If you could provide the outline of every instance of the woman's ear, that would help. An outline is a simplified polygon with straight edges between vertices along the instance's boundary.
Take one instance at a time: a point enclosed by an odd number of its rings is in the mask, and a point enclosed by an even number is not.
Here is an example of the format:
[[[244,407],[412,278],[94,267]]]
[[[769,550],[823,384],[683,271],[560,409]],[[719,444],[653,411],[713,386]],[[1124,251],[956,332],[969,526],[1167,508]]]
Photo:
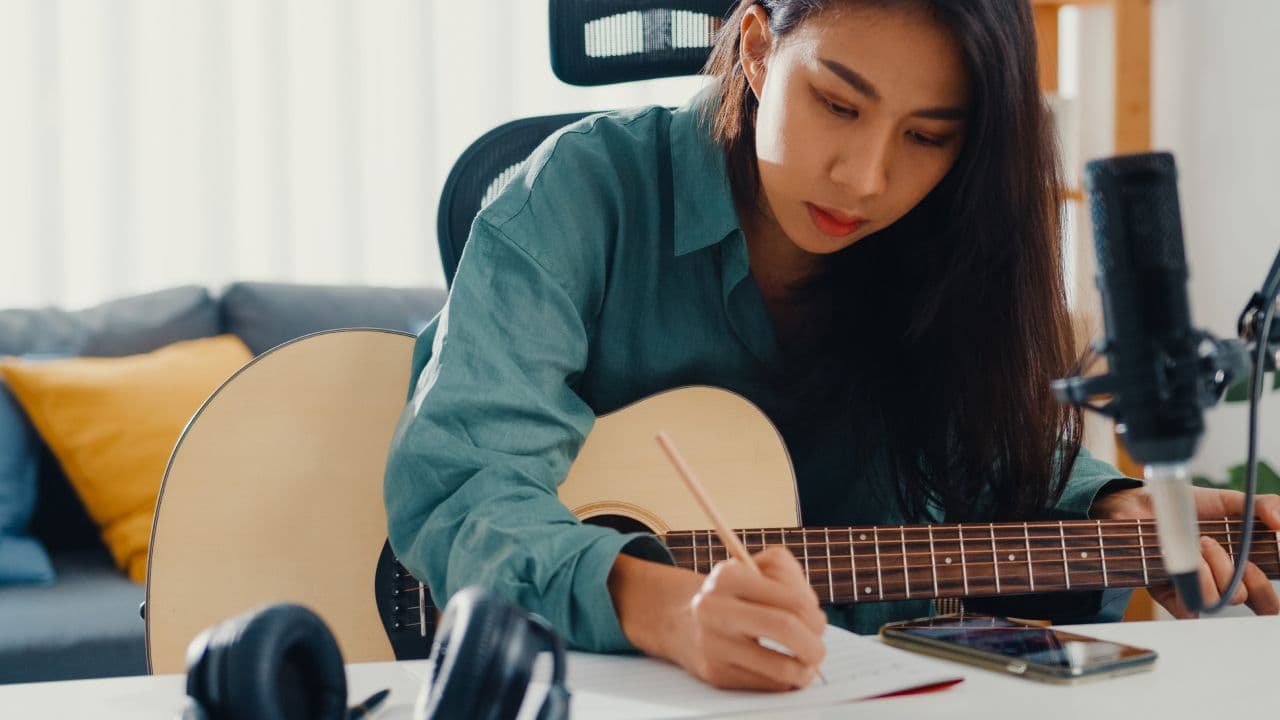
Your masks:
[[[763,7],[757,3],[744,14],[740,28],[740,61],[748,84],[758,101],[764,85],[766,69],[766,59],[772,44],[772,37],[768,22],[768,16]]]

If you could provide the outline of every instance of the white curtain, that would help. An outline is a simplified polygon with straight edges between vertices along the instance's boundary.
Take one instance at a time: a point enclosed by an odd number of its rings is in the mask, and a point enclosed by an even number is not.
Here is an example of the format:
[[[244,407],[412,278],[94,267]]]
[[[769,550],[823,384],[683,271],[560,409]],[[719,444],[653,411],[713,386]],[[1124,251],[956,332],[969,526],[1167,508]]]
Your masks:
[[[596,88],[575,88],[559,82],[550,71],[545,0],[0,0],[0,308],[52,304],[73,307],[185,282],[217,287],[238,278],[392,285],[443,285],[434,230],[437,200],[449,168],[467,145],[486,130],[516,117],[654,103],[679,104],[701,87],[701,78],[681,78]]]

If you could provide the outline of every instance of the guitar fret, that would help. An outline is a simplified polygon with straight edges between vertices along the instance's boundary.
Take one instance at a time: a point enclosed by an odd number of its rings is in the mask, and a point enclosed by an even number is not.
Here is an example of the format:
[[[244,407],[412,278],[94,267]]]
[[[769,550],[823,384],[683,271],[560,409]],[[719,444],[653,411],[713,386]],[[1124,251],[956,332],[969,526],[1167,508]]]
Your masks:
[[[884,600],[884,594],[882,572],[880,560],[880,553],[878,535],[878,527],[873,526],[873,533],[875,552],[875,557],[877,580],[879,587],[879,599]]]
[[[806,579],[810,578],[810,570],[808,546],[807,533],[807,529],[801,527],[803,550],[803,561]]]
[[[996,589],[996,593],[1000,594],[999,560],[994,527],[994,523],[989,523],[991,545],[993,558],[993,569]]]
[[[901,551],[903,563],[903,572],[906,597],[909,599],[911,596],[908,563],[906,549],[905,526],[900,526]]]
[[[858,583],[856,573],[856,556],[853,536],[852,527],[848,527],[848,532],[850,552],[850,561],[851,583],[854,598],[857,599],[859,595],[858,590]],[[866,592],[870,592],[869,586]]]
[[[1058,522],[1062,551],[1062,557],[1066,589],[1070,590],[1071,586],[1067,556],[1065,532],[1063,521]]]
[[[961,561],[962,575],[965,596],[969,595],[969,586],[967,572],[967,564],[964,539],[963,536],[963,527],[957,523],[957,530],[959,541],[959,549]]]
[[[1140,521],[1136,523],[1138,534],[1140,554],[1142,559],[1143,577],[1144,586],[1150,585],[1150,581],[1148,575],[1148,571],[1146,551],[1144,536],[1143,524]]]
[[[1029,530],[1027,523],[1023,521],[1024,539],[1029,580],[1031,590],[1035,591],[1035,577],[1031,559],[1031,550]]]
[[[932,525],[928,526],[928,533],[930,553],[933,587],[933,593],[936,598],[939,594],[937,576],[937,566]]]
[[[1101,520],[1096,521],[1100,557],[1102,565],[1103,583],[1104,587],[1109,587],[1108,575],[1105,551],[1101,525]]]
[[[833,605],[835,602],[834,590],[835,584],[833,574],[831,561],[832,551],[830,543],[829,528],[823,528],[826,553],[829,599]]]
[[[692,530],[691,534],[690,543],[692,558],[693,569],[695,573],[700,572],[698,561],[697,548],[697,532]]]
[[[1223,518],[1223,522],[1226,533],[1226,548],[1233,565],[1235,562],[1233,543],[1231,537],[1230,521],[1228,517],[1224,516]]]

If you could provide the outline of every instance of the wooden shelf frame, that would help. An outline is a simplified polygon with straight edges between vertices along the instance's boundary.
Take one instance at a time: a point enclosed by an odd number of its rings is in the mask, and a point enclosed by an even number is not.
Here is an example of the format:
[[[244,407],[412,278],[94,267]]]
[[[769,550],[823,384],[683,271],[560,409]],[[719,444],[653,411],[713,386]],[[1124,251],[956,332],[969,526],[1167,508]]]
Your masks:
[[[1059,88],[1059,11],[1066,6],[1110,6],[1114,15],[1114,153],[1121,154],[1149,151],[1152,147],[1151,28],[1152,19],[1151,0],[1031,0],[1036,27],[1041,87],[1045,93],[1057,92]],[[1155,617],[1154,602],[1145,590],[1137,590],[1125,614],[1125,620],[1149,620]],[[1127,454],[1122,444],[1117,440],[1117,466],[1124,474],[1133,477],[1142,477],[1142,469]],[[1083,192],[1078,188],[1070,188],[1067,193],[1068,201],[1083,202]]]

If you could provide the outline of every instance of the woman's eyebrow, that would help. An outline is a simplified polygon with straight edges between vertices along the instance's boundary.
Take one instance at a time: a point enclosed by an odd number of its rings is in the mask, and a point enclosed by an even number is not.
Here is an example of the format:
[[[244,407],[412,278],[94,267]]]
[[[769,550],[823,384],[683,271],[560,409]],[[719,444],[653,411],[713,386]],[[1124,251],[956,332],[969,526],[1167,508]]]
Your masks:
[[[847,66],[837,61],[819,57],[819,62],[842,79],[853,88],[864,95],[877,102],[881,101],[881,96],[873,84],[860,74]],[[964,119],[966,115],[964,109],[952,107],[932,107],[915,111],[910,115],[923,118],[960,121]]]

